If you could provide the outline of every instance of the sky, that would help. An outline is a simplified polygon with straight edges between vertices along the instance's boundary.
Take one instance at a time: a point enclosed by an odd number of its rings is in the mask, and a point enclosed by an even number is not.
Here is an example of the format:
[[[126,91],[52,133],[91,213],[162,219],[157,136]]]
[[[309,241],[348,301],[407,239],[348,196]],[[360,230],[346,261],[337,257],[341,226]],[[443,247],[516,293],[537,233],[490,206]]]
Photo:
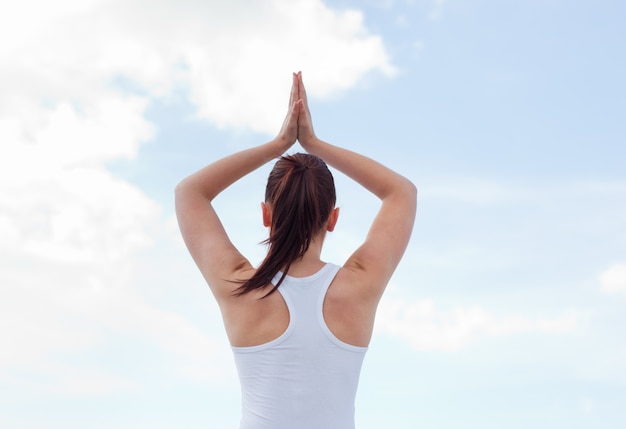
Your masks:
[[[322,139],[372,157],[411,179],[419,189],[417,218],[411,242],[380,304],[374,336],[364,363],[356,407],[358,429],[626,428],[626,50],[625,3],[615,0],[360,0],[202,0],[58,0],[26,0],[0,4],[0,426],[7,429],[188,428],[232,429],[238,426],[240,403],[238,379],[217,306],[182,243],[173,211],[173,189],[180,179],[220,157],[270,140],[278,132],[286,110],[292,71],[303,70],[316,132]],[[235,245],[256,265],[264,253],[260,205],[270,164],[239,181],[214,202]],[[379,204],[375,198],[335,171],[340,217],[336,231],[328,236],[323,258],[340,265],[362,241]]]

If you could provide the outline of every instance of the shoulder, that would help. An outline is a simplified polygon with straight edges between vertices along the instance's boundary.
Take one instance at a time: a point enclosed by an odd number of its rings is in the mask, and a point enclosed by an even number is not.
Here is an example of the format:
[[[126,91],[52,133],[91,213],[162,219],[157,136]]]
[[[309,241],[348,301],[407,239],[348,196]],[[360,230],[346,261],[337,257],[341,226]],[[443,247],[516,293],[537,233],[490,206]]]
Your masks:
[[[351,302],[360,301],[377,303],[380,297],[385,285],[379,284],[382,282],[374,278],[366,271],[350,265],[346,265],[338,267],[337,272],[331,284],[332,293],[330,292],[334,297],[348,300]]]
[[[242,301],[237,295],[237,290],[241,285],[255,274],[256,270],[247,260],[242,260],[239,265],[235,266],[232,270],[225,270],[221,272],[219,276],[205,276],[205,279],[215,298],[220,305],[224,305],[235,304]]]
[[[324,300],[323,311],[324,319],[328,327],[337,338],[346,343],[357,346],[364,347],[368,345],[371,338],[377,307],[380,300],[380,294],[374,291],[381,290],[371,286],[370,281],[363,273],[349,268],[342,267],[337,273],[327,292]]]

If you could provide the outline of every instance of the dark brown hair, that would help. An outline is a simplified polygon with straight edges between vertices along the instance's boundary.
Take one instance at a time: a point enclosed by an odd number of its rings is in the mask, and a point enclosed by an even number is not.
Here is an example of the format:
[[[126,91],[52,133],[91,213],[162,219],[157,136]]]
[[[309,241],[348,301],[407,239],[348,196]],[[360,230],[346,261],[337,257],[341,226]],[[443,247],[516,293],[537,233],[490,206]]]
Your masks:
[[[261,289],[269,285],[276,274],[282,270],[282,276],[276,284],[264,297],[276,291],[284,279],[292,263],[305,254],[314,236],[321,231],[335,206],[336,196],[333,176],[322,159],[313,155],[301,153],[288,156],[281,156],[274,166],[268,178],[265,195],[265,201],[272,213],[269,237],[262,243],[269,245],[268,253],[253,276],[236,289],[235,294],[240,296],[256,289]]]

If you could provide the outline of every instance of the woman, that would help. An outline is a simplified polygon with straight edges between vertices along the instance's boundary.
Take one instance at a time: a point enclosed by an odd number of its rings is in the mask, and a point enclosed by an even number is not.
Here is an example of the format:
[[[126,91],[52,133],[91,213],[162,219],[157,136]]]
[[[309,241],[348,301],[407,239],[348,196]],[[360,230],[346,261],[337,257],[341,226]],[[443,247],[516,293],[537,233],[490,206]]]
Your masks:
[[[416,189],[410,181],[371,159],[321,141],[314,133],[301,72],[293,75],[289,109],[278,136],[270,142],[223,158],[184,179],[176,188],[176,211],[182,235],[191,254],[218,302],[238,370],[243,395],[241,429],[354,429],[354,401],[362,361],[371,337],[376,309],[383,292],[407,246],[414,221],[416,206]],[[297,140],[308,153],[279,158],[270,175],[262,208],[263,224],[269,228],[268,255],[257,269],[232,245],[211,203],[213,199],[237,180],[286,152]],[[325,233],[334,229],[339,213],[335,206],[335,191],[332,177],[325,163],[344,173],[378,197],[381,205],[364,242],[341,267],[323,262],[320,258]]]

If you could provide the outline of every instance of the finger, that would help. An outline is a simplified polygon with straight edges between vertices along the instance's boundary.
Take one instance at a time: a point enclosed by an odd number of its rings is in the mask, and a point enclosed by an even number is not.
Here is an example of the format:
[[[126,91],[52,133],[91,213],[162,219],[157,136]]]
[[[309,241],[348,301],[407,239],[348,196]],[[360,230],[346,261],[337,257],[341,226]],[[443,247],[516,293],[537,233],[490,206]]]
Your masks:
[[[293,73],[292,80],[292,84],[290,94],[289,104],[288,107],[291,108],[295,102],[299,99],[298,93],[299,91],[296,73]]]
[[[298,120],[300,113],[302,109],[302,101],[303,100],[299,99],[292,105],[292,109],[290,113],[291,119],[296,122]]]
[[[300,72],[296,73],[293,73],[293,86],[295,87],[295,91],[296,95],[294,99],[294,102],[300,100],[299,91],[300,91],[299,84],[299,74]]]
[[[300,113],[301,100],[298,100],[291,105],[286,117],[285,122],[286,124],[291,125],[295,125],[297,124]]]
[[[306,107],[302,99],[299,99],[297,102],[297,112],[299,120],[304,117],[306,111]]]
[[[298,84],[299,98],[303,100],[303,104],[307,106],[308,102],[306,91],[303,83],[302,76],[302,71],[298,72]]]

